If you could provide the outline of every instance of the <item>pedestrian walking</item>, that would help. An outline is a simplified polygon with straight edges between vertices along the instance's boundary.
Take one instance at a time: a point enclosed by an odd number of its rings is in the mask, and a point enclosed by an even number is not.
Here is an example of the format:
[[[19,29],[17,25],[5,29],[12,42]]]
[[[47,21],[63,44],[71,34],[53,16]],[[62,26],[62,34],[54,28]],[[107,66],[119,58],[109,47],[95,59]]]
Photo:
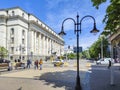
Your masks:
[[[35,60],[34,63],[34,68],[37,69],[38,69],[38,60]]]
[[[109,60],[108,69],[110,68],[112,63],[111,64],[111,60]]]
[[[14,68],[17,69],[17,61],[16,58],[13,64]]]
[[[41,58],[39,62],[40,68],[41,71],[42,69],[43,60]]]
[[[30,67],[31,62],[29,58],[27,61],[27,68],[31,68]]]

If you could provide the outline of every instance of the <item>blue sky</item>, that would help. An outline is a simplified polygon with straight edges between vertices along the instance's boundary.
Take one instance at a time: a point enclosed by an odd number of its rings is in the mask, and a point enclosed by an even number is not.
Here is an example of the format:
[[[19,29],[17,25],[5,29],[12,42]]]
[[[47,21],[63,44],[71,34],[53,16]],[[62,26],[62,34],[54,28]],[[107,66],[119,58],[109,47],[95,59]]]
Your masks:
[[[86,49],[88,46],[89,48],[91,44],[98,39],[99,35],[103,30],[105,26],[106,25],[102,23],[102,21],[104,17],[106,8],[109,4],[108,2],[101,5],[100,6],[99,10],[95,9],[96,8],[92,6],[91,0],[1,0],[0,3],[0,9],[8,8],[13,7],[19,6],[21,8],[27,12],[33,14],[50,27],[57,33],[59,33],[61,29],[61,25],[64,19],[71,17],[72,18],[75,20],[76,20],[76,16],[78,12],[80,19],[85,16],[88,15],[90,15],[94,17],[95,18],[97,27],[100,31],[97,35],[92,35],[94,34],[88,33],[92,30],[93,26],[93,20],[90,18],[85,18],[82,22],[82,33],[80,34],[80,38],[79,43],[81,47],[82,45],[83,49]],[[68,35],[64,36],[66,46],[68,45],[72,46],[76,46],[76,36],[74,33],[74,25],[72,21],[69,20],[64,23],[64,27],[65,31],[67,34]]]

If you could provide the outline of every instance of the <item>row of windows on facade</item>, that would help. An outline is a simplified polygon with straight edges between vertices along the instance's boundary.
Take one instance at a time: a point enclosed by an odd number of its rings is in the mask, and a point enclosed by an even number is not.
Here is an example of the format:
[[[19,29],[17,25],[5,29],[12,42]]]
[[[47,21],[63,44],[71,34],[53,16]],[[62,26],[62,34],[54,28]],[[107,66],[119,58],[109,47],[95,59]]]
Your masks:
[[[13,10],[12,12],[12,16],[15,16],[15,12]],[[22,13],[22,17],[24,17],[24,13]]]
[[[25,60],[25,56],[19,56],[18,58],[14,58],[19,62],[19,60]],[[10,60],[13,60],[14,59],[13,56],[10,56]]]
[[[11,28],[11,36],[10,34],[11,39],[11,43],[14,43],[14,28]],[[25,34],[25,30],[22,30],[22,44],[25,44],[25,39],[24,41]],[[43,37],[43,35],[41,35],[41,40]],[[45,36],[45,41],[47,38],[47,36]],[[38,37],[39,37],[38,33],[37,36]],[[50,39],[49,40],[50,42]]]
[[[14,28],[11,28],[11,35],[14,35]],[[25,30],[22,30],[22,35],[25,36]]]
[[[10,37],[10,43],[13,44],[14,44],[14,40],[15,36],[14,38],[15,32],[14,28],[11,28]],[[22,30],[22,45],[25,44],[25,38],[24,40],[25,34],[25,30]],[[24,47],[22,48],[23,47],[21,47],[16,48],[16,51],[18,51],[18,49],[19,48],[19,51],[21,51],[21,53],[24,53],[25,51]],[[14,47],[10,47],[10,50],[11,54],[14,54],[14,50],[15,48]]]
[[[14,45],[14,28],[11,28],[11,31],[10,36],[11,40],[10,40],[12,45],[13,43]],[[25,44],[25,38],[24,40],[25,34],[25,30],[22,30],[22,44]]]
[[[12,16],[15,16],[15,11],[12,11]],[[24,13],[22,13],[22,17],[24,18]],[[45,28],[49,30],[49,28],[45,27]],[[44,24],[39,24],[42,26]],[[38,19],[36,22],[38,23]]]
[[[12,11],[12,16],[15,16],[15,11]],[[24,18],[24,13],[22,13],[22,17]],[[38,23],[38,19],[36,22]],[[42,24],[41,25],[42,27]]]
[[[25,50],[26,51],[24,47],[19,48],[21,47],[15,47],[17,48],[14,47],[9,48],[11,49],[10,52],[12,54],[14,54],[14,50],[21,52],[21,54],[25,54]]]
[[[14,28],[11,28],[10,38],[11,40],[10,39],[10,44],[14,44],[15,41],[14,40],[15,37],[14,36],[15,33],[14,30],[15,32]],[[25,43],[25,37],[24,39],[25,35],[25,30],[22,30],[22,45],[26,44]],[[13,54],[14,54],[15,48],[16,47],[10,47],[10,53]],[[25,47],[22,47],[21,52],[24,53],[25,53]],[[48,37],[45,37],[45,41],[46,39]],[[40,37],[43,38],[43,36]],[[16,51],[18,51],[17,48]],[[36,42],[38,42],[37,40]],[[48,41],[49,41],[49,40],[48,39]],[[19,51],[20,51],[20,50],[19,49]]]
[[[12,11],[12,16],[15,16],[15,11]],[[49,30],[49,28],[48,28],[42,24],[39,25],[43,26],[42,25],[47,29]],[[24,13],[22,13],[22,17],[24,18]],[[36,22],[38,23],[38,19]],[[53,31],[52,32],[53,34]]]

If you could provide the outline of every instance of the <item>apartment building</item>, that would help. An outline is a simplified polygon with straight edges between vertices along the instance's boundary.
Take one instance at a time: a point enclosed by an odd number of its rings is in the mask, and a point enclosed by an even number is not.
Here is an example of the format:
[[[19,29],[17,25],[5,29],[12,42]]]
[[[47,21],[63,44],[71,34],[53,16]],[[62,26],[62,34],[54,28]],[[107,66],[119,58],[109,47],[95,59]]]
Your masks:
[[[16,59],[20,59],[25,60],[29,58],[35,59],[41,57],[49,56],[53,54],[55,54],[59,56],[63,53],[64,53],[64,41],[59,35],[43,22],[38,18],[35,15],[28,13],[22,9],[18,7],[12,7],[14,8],[0,9],[0,45],[1,46],[5,47],[8,51],[8,58],[12,60]]]

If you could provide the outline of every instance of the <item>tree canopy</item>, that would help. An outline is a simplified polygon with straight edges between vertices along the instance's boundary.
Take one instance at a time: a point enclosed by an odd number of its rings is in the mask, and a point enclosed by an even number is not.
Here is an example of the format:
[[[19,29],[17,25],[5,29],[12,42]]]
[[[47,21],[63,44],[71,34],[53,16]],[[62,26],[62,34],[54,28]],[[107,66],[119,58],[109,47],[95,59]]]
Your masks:
[[[101,54],[101,50],[102,48],[103,50],[104,54],[103,52],[103,57],[109,57],[110,55],[110,51],[108,50],[108,46],[109,44],[106,38],[102,37],[102,40],[101,38],[97,38],[99,39],[89,48],[89,52],[90,58],[92,58],[96,59],[100,58],[102,56],[99,57],[99,54]],[[101,48],[101,42],[103,45],[103,47]]]
[[[0,46],[0,58],[5,58],[3,57],[7,56],[8,51],[3,47]]]
[[[109,0],[110,1],[110,5],[106,8],[106,14],[103,20],[104,23],[106,23],[106,25],[104,29],[107,30],[111,30],[112,32],[116,32],[116,29],[117,31],[120,27],[120,0]],[[103,3],[107,1],[107,0],[90,0],[93,2],[93,6],[95,6],[98,10],[99,8],[99,6]]]

